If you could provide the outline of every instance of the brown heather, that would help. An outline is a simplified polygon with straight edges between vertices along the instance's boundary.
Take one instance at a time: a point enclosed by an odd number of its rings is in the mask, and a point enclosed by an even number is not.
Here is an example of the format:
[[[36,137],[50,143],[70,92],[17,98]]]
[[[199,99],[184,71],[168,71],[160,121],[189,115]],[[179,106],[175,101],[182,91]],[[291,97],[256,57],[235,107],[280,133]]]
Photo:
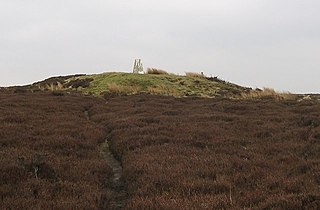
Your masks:
[[[42,93],[30,94],[24,93],[14,94],[0,93],[0,139],[1,149],[0,157],[1,183],[0,187],[1,205],[4,209],[23,209],[27,206],[31,209],[108,209],[112,194],[108,181],[112,174],[112,170],[98,154],[98,146],[107,136],[110,148],[117,158],[122,162],[127,201],[124,209],[270,209],[320,209],[320,103],[312,101],[279,101],[271,99],[237,101],[224,99],[179,98],[145,95],[106,97],[106,101],[90,97],[61,94],[46,94]],[[37,158],[41,155],[45,156],[36,179],[32,166]],[[18,163],[22,156],[27,162],[25,167]],[[86,120],[85,110],[91,118]]]
[[[150,96],[131,96],[108,99],[107,107],[103,110],[91,110],[97,122],[105,125],[110,131],[109,137],[113,151],[122,162],[124,169],[124,179],[127,186],[128,198],[126,209],[308,209],[319,209],[320,205],[320,104],[312,101],[301,102],[266,100],[253,101],[247,100],[240,101],[192,98],[176,99],[168,97]],[[97,113],[106,113],[103,118]]]
[[[104,128],[88,120],[84,113],[95,104],[103,104],[102,100],[89,97],[58,94],[14,94],[0,93],[0,189],[1,209],[99,209],[107,205],[111,197],[107,182],[112,175],[112,170],[98,153],[97,147],[105,138],[106,134]]]

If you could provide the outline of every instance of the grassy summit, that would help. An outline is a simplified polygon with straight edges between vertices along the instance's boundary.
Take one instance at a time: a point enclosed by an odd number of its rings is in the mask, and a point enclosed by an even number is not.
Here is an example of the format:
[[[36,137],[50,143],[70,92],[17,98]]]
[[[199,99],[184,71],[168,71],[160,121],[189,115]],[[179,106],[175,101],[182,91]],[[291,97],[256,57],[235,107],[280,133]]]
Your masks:
[[[118,72],[113,72],[89,75],[82,74],[54,77],[25,86],[18,86],[0,89],[16,92],[57,91],[78,92],[98,96],[132,95],[137,94],[147,94],[180,97],[189,97],[221,98],[242,99],[265,99],[288,100],[303,100],[307,97],[311,99],[318,99],[319,95],[312,95],[284,93],[277,92],[271,88],[255,89],[240,86],[220,79],[216,77],[206,77],[200,74],[190,72],[183,76],[173,74],[169,74],[163,70],[151,69],[148,74],[138,74]]]
[[[90,75],[78,75],[62,77],[56,77],[50,78],[41,82],[35,83],[29,87],[33,89],[66,90],[77,90],[86,93],[90,93],[95,95],[108,94],[115,94],[117,95],[124,94],[128,95],[140,93],[146,93],[158,95],[168,95],[178,97],[190,96],[209,97],[233,97],[240,96],[242,93],[251,91],[250,89],[215,78],[208,78],[197,74],[186,76],[181,76],[170,74],[138,74],[113,72],[111,73],[106,73]]]

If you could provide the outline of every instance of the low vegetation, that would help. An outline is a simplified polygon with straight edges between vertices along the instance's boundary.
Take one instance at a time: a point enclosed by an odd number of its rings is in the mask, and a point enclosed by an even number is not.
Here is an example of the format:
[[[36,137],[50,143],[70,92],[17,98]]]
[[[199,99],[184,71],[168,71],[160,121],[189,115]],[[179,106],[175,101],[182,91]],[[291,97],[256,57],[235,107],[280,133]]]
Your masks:
[[[278,100],[297,100],[303,97],[287,92],[278,92],[271,88],[255,89],[243,87],[223,80],[216,77],[206,77],[203,73],[190,72],[186,72],[186,76],[181,76],[170,74],[163,70],[154,68],[149,68],[146,74],[118,73],[107,73],[92,75],[77,75],[61,77],[55,77],[24,87],[15,87],[15,92],[24,92],[28,89],[33,92],[49,90],[52,91],[75,91],[98,96],[109,95],[130,95],[144,93],[156,95],[161,95],[179,97],[195,97],[218,98],[245,99],[257,100],[270,98]]]
[[[222,80],[216,77],[179,76],[167,74],[145,74],[107,73],[96,75],[78,75],[53,78],[24,87],[0,88],[0,188],[1,208],[8,209],[151,209],[320,209],[320,104],[316,95],[307,95],[297,101],[296,95],[285,93],[279,93],[269,88],[261,90],[251,90]],[[115,181],[115,165],[120,168],[119,161],[122,165],[120,181]],[[107,161],[106,156],[113,160],[113,164]],[[107,148],[109,153],[101,154]],[[90,94],[102,96],[94,97]]]
[[[116,73],[117,72],[92,75],[78,75],[62,77],[56,77],[45,80],[23,88],[24,90],[27,88],[33,92],[47,90],[55,91],[60,90],[69,91],[74,91],[101,96],[107,94],[128,95],[144,93],[159,95],[167,95],[177,97],[185,97],[189,96],[217,98],[237,98],[241,97],[242,93],[247,93],[252,89],[239,86],[222,80],[215,77],[206,77],[203,75],[195,73],[187,73],[187,76],[181,76],[170,74],[163,70],[153,68],[148,70],[148,74]]]
[[[97,148],[105,139],[106,133],[104,128],[88,120],[85,114],[94,105],[104,105],[103,100],[94,98],[60,93],[23,93],[15,94],[3,92],[0,96],[0,187],[1,209],[100,209],[109,205],[112,191],[108,182],[112,175],[112,170],[98,152]]]
[[[299,96],[298,95],[287,92],[278,92],[271,88],[263,88],[262,90],[258,89],[245,92],[241,94],[241,98],[246,99],[267,99],[284,100],[298,100],[299,98]]]
[[[190,77],[203,78],[205,77],[203,74],[194,72],[186,72],[185,75],[186,73],[186,77]]]
[[[234,100],[189,98],[179,99],[146,95],[111,98],[107,98],[107,108],[92,110],[94,121],[107,127],[110,132],[109,136],[111,148],[123,165],[124,171],[124,179],[127,186],[128,198],[126,209],[308,209],[319,209],[320,205],[319,181],[320,173],[320,104],[313,101],[296,102],[292,101],[277,101],[272,99],[235,101]],[[98,113],[104,113],[103,117]]]
[[[147,74],[168,74],[168,72],[164,70],[153,68],[148,68],[147,70]]]
[[[122,85],[115,83],[112,83],[108,84],[108,89],[107,94],[115,95],[119,95],[130,94],[128,95],[137,94],[141,89],[141,87],[136,85]]]

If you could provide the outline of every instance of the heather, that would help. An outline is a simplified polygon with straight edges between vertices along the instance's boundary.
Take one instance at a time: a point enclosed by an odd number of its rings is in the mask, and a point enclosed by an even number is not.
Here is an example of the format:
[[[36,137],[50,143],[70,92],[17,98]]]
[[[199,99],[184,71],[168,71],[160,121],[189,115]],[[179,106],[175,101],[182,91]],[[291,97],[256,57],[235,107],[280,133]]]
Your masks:
[[[84,113],[94,104],[101,104],[101,100],[90,97],[64,94],[38,93],[34,94],[26,93],[20,94],[0,93],[0,173],[1,177],[0,182],[1,209],[98,209],[109,204],[111,191],[106,183],[112,175],[112,170],[97,150],[99,144],[105,140],[105,129],[88,120]]]
[[[313,101],[298,102],[294,101],[257,100],[239,100],[188,98],[179,99],[146,95],[122,97],[107,98],[107,107],[105,111],[99,110],[93,110],[95,116],[94,120],[105,125],[109,130],[110,145],[113,151],[123,164],[124,178],[127,187],[128,195],[127,209],[320,209],[320,196],[319,192],[320,182],[320,137],[320,104]],[[100,112],[106,113],[105,118],[98,117]]]
[[[145,94],[126,96],[114,96],[106,94],[104,99],[74,93],[58,92],[41,92],[31,93],[20,91],[11,92],[3,91],[0,95],[0,142],[1,208],[7,209],[181,209],[320,209],[320,103],[315,100],[298,101],[294,100],[276,100],[269,98],[240,100],[197,98],[178,98]],[[120,181],[115,182],[115,166],[119,163],[122,167],[122,171],[118,173]],[[118,162],[106,158],[105,150],[109,152]]]

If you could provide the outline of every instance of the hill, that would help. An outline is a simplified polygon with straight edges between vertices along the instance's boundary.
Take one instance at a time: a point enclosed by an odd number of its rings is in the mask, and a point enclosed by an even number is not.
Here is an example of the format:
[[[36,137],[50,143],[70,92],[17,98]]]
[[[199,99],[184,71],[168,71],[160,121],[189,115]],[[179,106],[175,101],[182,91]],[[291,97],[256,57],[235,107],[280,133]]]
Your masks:
[[[126,73],[113,72],[109,73],[106,73],[90,75],[77,75],[54,77],[23,87],[34,91],[39,90],[51,90],[55,91],[59,90],[74,91],[78,91],[89,94],[98,95],[102,95],[106,94],[110,95],[130,95],[140,93],[159,95],[165,95],[179,97],[191,96],[204,97],[239,97],[244,93],[250,93],[251,89],[228,82],[222,80],[216,77],[205,77],[198,74],[187,74],[190,76],[180,76],[172,74],[140,74]]]
[[[25,86],[14,86],[6,88],[0,88],[0,91],[12,92],[14,93],[52,91],[58,94],[62,91],[68,93],[72,92],[83,93],[87,95],[101,96],[110,97],[108,96],[126,95],[145,94],[180,97],[192,97],[215,98],[244,99],[265,99],[288,100],[320,100],[319,94],[294,94],[287,92],[278,92],[271,88],[255,89],[238,85],[221,79],[217,77],[209,77],[196,73],[188,72],[185,76],[170,74],[161,70],[153,69],[152,73],[144,74],[140,74],[117,72],[111,72],[91,75],[81,74],[53,77]]]
[[[253,90],[215,78],[209,78],[196,74],[181,76],[166,74],[152,74],[104,73],[93,75],[76,75],[53,77],[27,86],[4,88],[0,89],[0,178],[0,195],[3,209],[20,209],[26,206],[31,209],[290,209],[319,209],[320,203],[319,187],[320,133],[320,106],[317,95],[300,95],[297,101],[297,95],[278,93],[272,89]],[[260,100],[240,100],[239,99],[256,99]]]

